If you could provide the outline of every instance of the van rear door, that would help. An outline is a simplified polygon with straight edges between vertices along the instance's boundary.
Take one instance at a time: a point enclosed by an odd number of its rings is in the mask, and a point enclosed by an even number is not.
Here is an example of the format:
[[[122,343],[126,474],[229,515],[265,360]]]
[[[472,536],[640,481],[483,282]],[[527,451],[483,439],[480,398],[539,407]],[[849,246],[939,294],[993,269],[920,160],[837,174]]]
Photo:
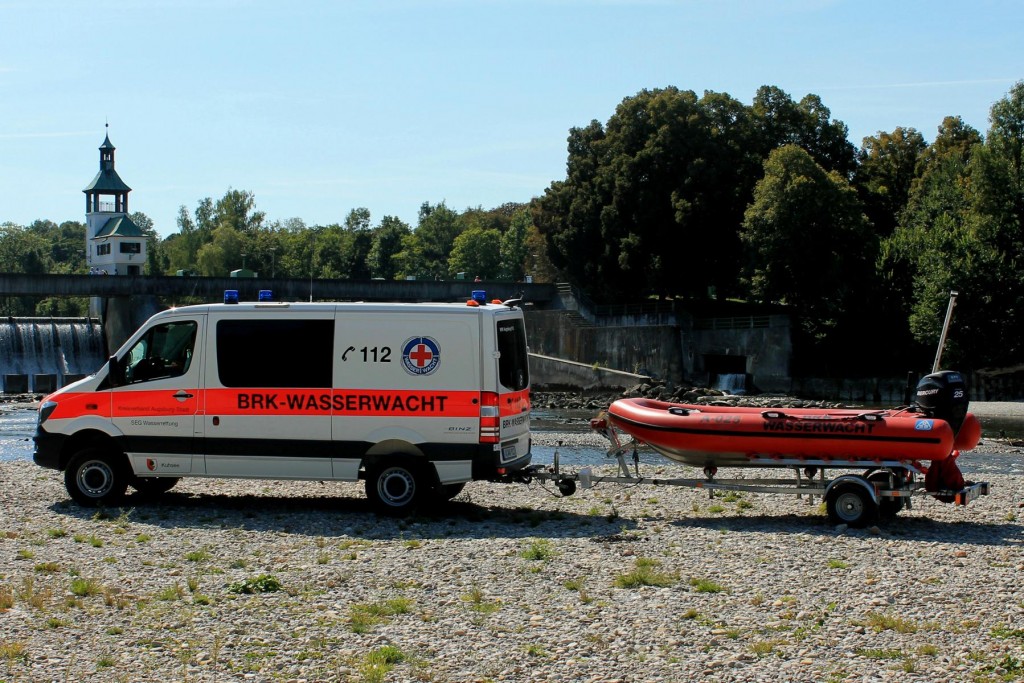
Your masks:
[[[494,319],[496,335],[499,418],[501,452],[500,461],[503,466],[530,454],[530,424],[529,420],[530,406],[530,380],[527,345],[524,320],[520,311],[510,311],[508,315],[496,315]]]

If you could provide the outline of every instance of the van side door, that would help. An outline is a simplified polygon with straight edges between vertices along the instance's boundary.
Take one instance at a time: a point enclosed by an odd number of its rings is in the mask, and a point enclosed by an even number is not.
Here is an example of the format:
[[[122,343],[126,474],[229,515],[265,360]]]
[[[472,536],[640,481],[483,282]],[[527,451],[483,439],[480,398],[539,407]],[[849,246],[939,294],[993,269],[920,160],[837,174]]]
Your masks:
[[[169,319],[147,328],[118,360],[121,377],[118,385],[111,389],[112,420],[123,436],[124,448],[136,474],[182,475],[191,473],[193,454],[197,452],[196,418],[203,404],[202,379],[202,364],[198,357],[205,324],[205,316],[191,316],[187,318]]]
[[[206,475],[284,479],[332,479],[331,407],[334,346],[334,309],[315,311],[292,311],[287,308],[264,307],[251,312],[244,310],[211,312],[207,345],[206,406],[203,418]]]

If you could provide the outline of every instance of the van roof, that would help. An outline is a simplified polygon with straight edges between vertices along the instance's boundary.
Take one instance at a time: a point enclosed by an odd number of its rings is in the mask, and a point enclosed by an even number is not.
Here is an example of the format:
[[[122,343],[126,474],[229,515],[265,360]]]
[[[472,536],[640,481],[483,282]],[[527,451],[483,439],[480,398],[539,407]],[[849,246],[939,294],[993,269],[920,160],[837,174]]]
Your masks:
[[[441,312],[467,314],[495,314],[519,309],[518,302],[510,302],[511,305],[490,303],[473,307],[465,302],[446,303],[426,302],[416,303],[396,302],[271,302],[242,302],[235,304],[198,304],[174,308],[161,312],[165,314],[229,312],[257,312],[270,314],[274,311],[331,312],[341,310],[366,312],[413,311],[441,313]]]

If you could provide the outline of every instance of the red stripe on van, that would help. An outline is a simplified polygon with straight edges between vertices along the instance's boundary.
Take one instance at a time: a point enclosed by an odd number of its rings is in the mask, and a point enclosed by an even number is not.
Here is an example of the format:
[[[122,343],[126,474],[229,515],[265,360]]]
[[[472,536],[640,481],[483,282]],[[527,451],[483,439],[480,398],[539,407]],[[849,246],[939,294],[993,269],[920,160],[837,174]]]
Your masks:
[[[355,389],[307,389],[248,388],[244,389],[210,389],[206,391],[206,413],[210,415],[327,415],[429,417],[476,417],[479,413],[479,392],[467,391],[423,391]]]
[[[67,392],[56,397],[57,406],[51,414],[48,419],[71,419],[87,415],[93,415],[110,419],[111,413],[111,403],[110,394],[105,392]]]

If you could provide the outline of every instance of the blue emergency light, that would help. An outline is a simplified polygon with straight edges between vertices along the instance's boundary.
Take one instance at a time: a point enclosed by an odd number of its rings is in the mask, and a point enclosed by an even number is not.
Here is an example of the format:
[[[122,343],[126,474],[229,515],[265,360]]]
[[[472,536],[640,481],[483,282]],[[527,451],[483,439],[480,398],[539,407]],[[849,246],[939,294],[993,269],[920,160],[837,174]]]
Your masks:
[[[480,305],[486,305],[486,294],[484,290],[472,290],[472,300],[476,301]]]
[[[258,302],[267,302],[272,301],[272,290],[259,290],[258,295]]]
[[[238,290],[224,290],[224,304],[239,304],[239,294]]]

